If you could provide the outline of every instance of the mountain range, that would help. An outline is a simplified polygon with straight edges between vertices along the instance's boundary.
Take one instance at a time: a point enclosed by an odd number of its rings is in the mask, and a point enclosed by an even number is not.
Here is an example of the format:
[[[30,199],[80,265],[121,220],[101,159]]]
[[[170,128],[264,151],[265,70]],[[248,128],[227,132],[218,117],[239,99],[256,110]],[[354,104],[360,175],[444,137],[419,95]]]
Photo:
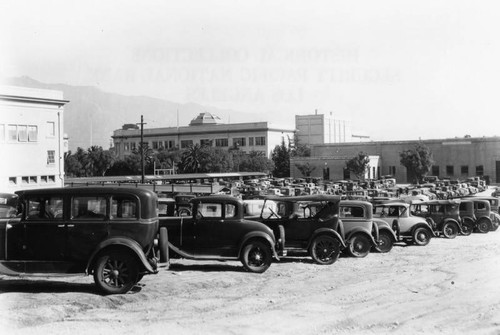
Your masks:
[[[185,126],[200,113],[209,112],[218,116],[224,120],[224,116],[235,113],[239,115],[243,113],[192,103],[182,104],[155,98],[143,96],[129,96],[106,92],[91,86],[75,86],[64,84],[53,84],[43,83],[29,77],[22,77],[8,78],[6,84],[14,86],[56,90],[62,91],[64,99],[69,101],[64,108],[64,132],[69,136],[69,148],[73,153],[79,147],[86,149],[93,145],[97,145],[107,149],[111,146],[113,131],[121,128],[123,124],[140,123],[142,114],[144,116],[145,128]],[[254,120],[258,119],[247,114],[243,119]]]

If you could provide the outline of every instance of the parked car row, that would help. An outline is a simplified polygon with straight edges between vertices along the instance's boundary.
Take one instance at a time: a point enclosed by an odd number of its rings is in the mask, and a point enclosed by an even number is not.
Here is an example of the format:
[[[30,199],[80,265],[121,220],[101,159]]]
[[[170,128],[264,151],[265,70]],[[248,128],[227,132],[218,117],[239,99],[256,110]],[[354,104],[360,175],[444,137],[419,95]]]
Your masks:
[[[372,203],[364,200],[346,199],[340,195],[319,194],[287,197],[274,195],[244,200],[229,195],[193,196],[178,196],[176,200],[161,198],[148,189],[105,186],[18,191],[15,195],[2,195],[3,216],[0,220],[0,274],[18,276],[40,275],[83,274],[92,275],[99,290],[105,294],[125,293],[140,281],[144,275],[158,273],[158,263],[168,263],[171,256],[199,260],[239,260],[249,272],[261,273],[266,271],[274,260],[306,253],[319,265],[332,265],[343,254],[352,257],[366,257],[371,251],[387,253],[399,242],[424,246],[434,237],[454,238],[460,234],[466,236],[474,232],[485,233],[496,230],[500,222],[498,212],[498,197],[478,197],[456,200],[433,200],[410,203],[397,199],[387,199]]]

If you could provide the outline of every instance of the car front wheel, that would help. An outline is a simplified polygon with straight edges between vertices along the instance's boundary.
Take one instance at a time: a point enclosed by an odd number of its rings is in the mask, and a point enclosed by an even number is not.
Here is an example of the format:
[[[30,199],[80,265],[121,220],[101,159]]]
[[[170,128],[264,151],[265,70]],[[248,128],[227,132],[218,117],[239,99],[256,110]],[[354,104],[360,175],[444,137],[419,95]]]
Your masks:
[[[392,248],[394,243],[394,238],[390,232],[383,230],[379,232],[379,244],[375,248],[378,252],[382,253],[386,253],[393,249]]]
[[[326,235],[320,235],[315,237],[311,245],[310,252],[311,258],[317,263],[323,265],[328,265],[332,264],[339,258],[341,249],[340,244],[338,240],[330,236]]]
[[[348,248],[348,253],[352,256],[358,258],[366,257],[369,253],[371,248],[371,242],[366,236],[359,234],[357,234],[352,237],[349,243]]]
[[[94,271],[94,280],[99,290],[105,294],[122,294],[128,292],[138,281],[139,269],[138,271],[139,266],[135,257],[127,252],[121,252],[114,250],[102,254],[96,261]]]
[[[446,238],[451,239],[455,238],[458,234],[459,231],[458,226],[456,223],[452,222],[448,222],[444,224],[443,229],[443,234]]]
[[[462,235],[467,236],[471,235],[472,232],[474,228],[474,224],[472,220],[468,218],[465,218],[462,224]]]
[[[489,230],[490,226],[488,220],[484,218],[480,218],[477,222],[476,226],[478,231],[478,232],[483,233],[488,233],[490,229]]]
[[[429,244],[431,237],[431,232],[426,228],[423,227],[419,227],[414,231],[413,236],[413,241],[416,245],[423,246]]]
[[[242,252],[241,261],[243,265],[248,271],[256,273],[262,273],[266,271],[270,266],[272,261],[272,252],[270,246],[260,241],[252,241],[245,245]]]

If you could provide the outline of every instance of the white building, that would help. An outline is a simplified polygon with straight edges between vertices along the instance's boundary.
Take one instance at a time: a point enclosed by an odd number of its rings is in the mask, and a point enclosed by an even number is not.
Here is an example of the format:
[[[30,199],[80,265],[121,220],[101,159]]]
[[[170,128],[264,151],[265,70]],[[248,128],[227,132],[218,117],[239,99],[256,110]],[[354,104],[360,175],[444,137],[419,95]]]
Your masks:
[[[351,122],[346,120],[340,120],[333,118],[332,113],[328,115],[317,113],[309,115],[295,115],[295,123],[297,131],[297,136],[300,143],[309,145],[353,142],[358,135],[352,135]]]
[[[2,156],[2,162],[0,166],[0,192],[12,193],[18,190],[45,187],[64,187],[64,154],[67,150],[67,142],[63,137],[63,106],[69,102],[63,99],[63,93],[59,91],[7,86],[0,86],[0,152]]]
[[[184,149],[194,144],[208,145],[224,149],[229,149],[233,147],[237,147],[244,152],[257,151],[264,152],[268,158],[276,145],[280,145],[284,138],[286,146],[293,138],[295,129],[272,125],[267,122],[257,122],[225,124],[216,116],[209,113],[201,113],[190,122],[189,126],[143,129],[143,140],[153,150],[177,148]],[[121,129],[115,130],[113,134],[114,147],[119,159],[123,159],[139,146],[141,133],[139,127],[132,125],[126,125]]]

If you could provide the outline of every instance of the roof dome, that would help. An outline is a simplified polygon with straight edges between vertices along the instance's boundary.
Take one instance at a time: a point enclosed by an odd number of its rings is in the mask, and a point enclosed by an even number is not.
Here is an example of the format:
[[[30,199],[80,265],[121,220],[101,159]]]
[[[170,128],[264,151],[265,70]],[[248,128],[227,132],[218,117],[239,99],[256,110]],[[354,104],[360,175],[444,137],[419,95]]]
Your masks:
[[[191,121],[189,125],[192,126],[204,125],[211,124],[221,124],[222,120],[217,116],[207,112],[203,112],[205,113],[201,113]]]

